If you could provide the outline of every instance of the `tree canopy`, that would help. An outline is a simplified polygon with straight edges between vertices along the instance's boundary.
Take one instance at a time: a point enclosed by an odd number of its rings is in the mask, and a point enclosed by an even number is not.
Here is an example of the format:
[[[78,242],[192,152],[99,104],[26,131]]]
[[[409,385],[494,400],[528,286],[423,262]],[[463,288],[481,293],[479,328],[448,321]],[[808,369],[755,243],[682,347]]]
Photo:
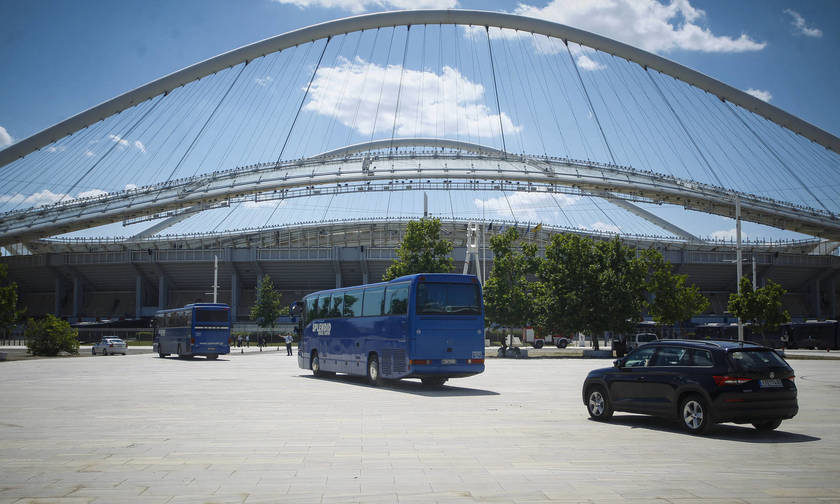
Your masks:
[[[0,264],[0,329],[5,334],[16,324],[20,321],[26,310],[18,308],[18,294],[16,282],[6,282],[8,265],[4,264]]]
[[[734,293],[729,295],[728,309],[733,315],[740,317],[742,321],[751,322],[763,333],[777,329],[780,324],[791,321],[790,313],[782,308],[781,298],[787,291],[780,285],[768,279],[767,284],[763,287],[754,290],[752,283],[747,276],[740,278],[740,293]]]
[[[383,282],[405,275],[419,273],[448,273],[454,270],[454,259],[450,257],[453,247],[452,242],[441,238],[441,223],[439,219],[434,218],[415,221],[409,221],[405,234],[396,252],[397,258],[388,268],[383,276]]]
[[[492,237],[490,241],[490,247],[494,255],[493,267],[484,285],[484,301],[487,320],[508,327],[519,327],[534,323],[536,318],[536,306],[535,299],[539,283],[533,278],[538,271],[540,260],[536,255],[537,251],[536,245],[524,242],[517,251],[516,246],[519,235],[515,228],[509,228],[506,232]]]
[[[648,265],[649,273],[646,287],[652,299],[647,304],[648,312],[656,323],[669,325],[678,324],[704,312],[709,308],[709,300],[700,293],[696,285],[687,285],[687,276],[673,273],[671,264],[666,261],[658,251],[649,250],[643,255]]]
[[[272,328],[276,325],[276,321],[278,317],[288,312],[288,307],[281,307],[281,298],[279,292],[275,290],[273,282],[269,275],[264,275],[258,289],[256,303],[251,307],[250,314],[251,319],[261,328]]]

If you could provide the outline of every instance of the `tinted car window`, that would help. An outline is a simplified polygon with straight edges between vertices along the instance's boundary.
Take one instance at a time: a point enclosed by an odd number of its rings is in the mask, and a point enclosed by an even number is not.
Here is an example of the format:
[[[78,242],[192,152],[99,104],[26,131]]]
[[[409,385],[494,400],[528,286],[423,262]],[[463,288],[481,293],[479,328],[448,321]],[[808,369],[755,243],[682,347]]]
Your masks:
[[[706,350],[694,349],[688,351],[688,356],[691,363],[687,365],[704,367],[713,366],[713,362],[712,357],[710,352]]]
[[[229,317],[228,316],[229,312],[226,310],[207,310],[197,309],[195,312],[196,322],[227,322]],[[190,326],[189,314],[185,313],[181,322],[186,326]]]
[[[624,367],[647,367],[655,352],[655,347],[647,347],[643,347],[633,352],[625,358]]]
[[[317,317],[317,297],[310,297],[305,300],[305,322],[308,323]]]
[[[331,295],[323,295],[318,298],[318,311],[317,318],[326,318],[330,316],[330,303]]]
[[[366,289],[364,293],[363,312],[363,316],[380,316],[382,313],[382,303],[383,303],[385,288],[373,288],[371,289]]]
[[[688,365],[688,363],[682,360],[686,353],[686,349],[678,347],[660,347],[656,353],[656,356],[654,360],[653,366],[679,366]]]
[[[774,351],[761,349],[763,350],[737,350],[730,353],[730,357],[737,371],[744,372],[758,372],[767,370],[773,368],[788,367],[785,361]]]

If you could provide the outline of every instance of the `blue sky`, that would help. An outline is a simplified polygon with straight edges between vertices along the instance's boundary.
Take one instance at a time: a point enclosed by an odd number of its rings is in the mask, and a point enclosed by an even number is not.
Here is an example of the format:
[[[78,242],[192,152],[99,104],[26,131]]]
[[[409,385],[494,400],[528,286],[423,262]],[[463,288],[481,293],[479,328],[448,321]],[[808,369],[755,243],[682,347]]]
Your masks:
[[[0,67],[0,146],[19,140],[102,101],[196,62],[252,42],[315,23],[366,12],[414,7],[500,10],[545,18],[589,30],[655,52],[759,97],[835,135],[840,135],[840,118],[837,95],[840,67],[836,63],[840,40],[840,1],[785,2],[781,1],[722,1],[676,0],[667,4],[651,0],[567,0],[516,2],[450,0],[258,0],[240,2],[208,0],[96,2],[2,0]],[[603,59],[586,60],[587,54],[576,54],[578,65],[598,65]],[[708,233],[730,228],[730,224],[717,221],[703,230]]]

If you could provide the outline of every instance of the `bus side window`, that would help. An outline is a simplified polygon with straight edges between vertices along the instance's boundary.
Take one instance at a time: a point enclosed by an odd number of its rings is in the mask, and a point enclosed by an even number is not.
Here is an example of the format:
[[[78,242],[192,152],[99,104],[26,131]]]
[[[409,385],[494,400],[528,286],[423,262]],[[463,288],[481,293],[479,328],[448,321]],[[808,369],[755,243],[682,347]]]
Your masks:
[[[317,318],[326,318],[330,317],[330,299],[331,297],[328,293],[327,295],[323,295],[318,298],[318,313]]]
[[[363,290],[355,290],[351,291],[345,292],[344,297],[344,317],[358,317],[362,315],[361,308],[362,310],[362,302]]]
[[[392,315],[403,315],[408,313],[408,297],[409,287],[406,283],[402,285],[388,286],[386,291],[385,302],[385,314]]]
[[[317,297],[310,297],[305,299],[305,323],[307,324],[311,322],[316,317],[317,307]]]
[[[362,313],[363,316],[382,316],[382,307],[385,289],[381,287],[375,288],[365,289]]]
[[[344,293],[336,293],[332,295],[331,302],[331,306],[329,316],[333,318],[341,318],[343,315],[343,311]]]

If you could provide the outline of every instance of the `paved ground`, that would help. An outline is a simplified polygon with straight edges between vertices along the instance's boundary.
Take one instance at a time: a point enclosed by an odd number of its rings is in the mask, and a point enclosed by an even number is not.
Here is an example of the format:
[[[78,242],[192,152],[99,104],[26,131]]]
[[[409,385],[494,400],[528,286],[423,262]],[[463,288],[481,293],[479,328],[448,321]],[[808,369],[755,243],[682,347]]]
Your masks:
[[[588,369],[609,364],[608,360],[576,359],[489,360],[485,374],[454,381],[439,391],[426,391],[412,380],[377,389],[351,378],[316,379],[296,366],[296,358],[276,352],[235,353],[217,361],[160,359],[151,354],[0,362],[0,503],[112,503],[133,502],[306,503],[383,502],[388,503],[557,502],[840,502],[840,363],[820,360],[794,361],[800,393],[801,414],[772,434],[760,434],[748,426],[718,425],[706,437],[694,437],[661,420],[618,413],[610,424],[589,421],[580,398],[580,386]]]

